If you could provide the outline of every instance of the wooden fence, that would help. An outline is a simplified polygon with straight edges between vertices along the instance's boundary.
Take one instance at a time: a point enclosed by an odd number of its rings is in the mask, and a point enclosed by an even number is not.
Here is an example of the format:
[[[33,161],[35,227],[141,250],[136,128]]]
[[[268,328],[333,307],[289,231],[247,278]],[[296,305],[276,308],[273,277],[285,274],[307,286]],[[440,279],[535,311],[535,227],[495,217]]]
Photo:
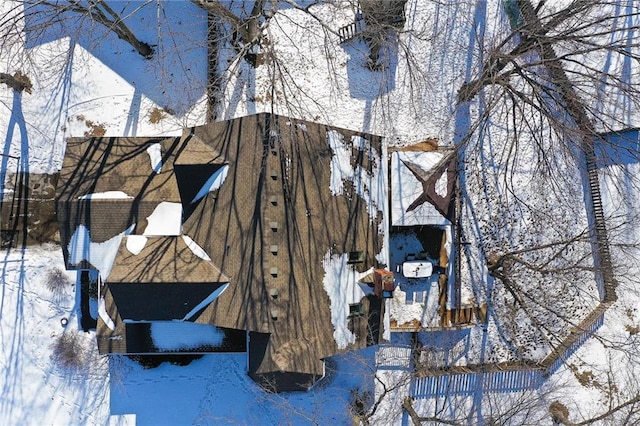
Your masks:
[[[475,364],[464,366],[443,367],[420,363],[416,367],[416,376],[411,385],[411,395],[416,398],[426,398],[448,394],[469,394],[479,389],[488,392],[510,392],[535,389],[541,385],[545,378],[556,372],[563,363],[588,339],[593,336],[604,322],[604,314],[611,303],[603,302],[598,305],[581,323],[573,328],[565,339],[545,358],[540,363],[526,362],[518,362],[491,364]]]

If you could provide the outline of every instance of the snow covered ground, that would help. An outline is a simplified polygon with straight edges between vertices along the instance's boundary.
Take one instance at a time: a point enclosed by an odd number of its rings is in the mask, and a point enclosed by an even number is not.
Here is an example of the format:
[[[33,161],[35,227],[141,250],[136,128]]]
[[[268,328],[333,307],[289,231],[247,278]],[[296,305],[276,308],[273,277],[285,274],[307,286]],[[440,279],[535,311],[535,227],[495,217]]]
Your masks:
[[[2,252],[0,299],[0,424],[39,424],[351,424],[349,406],[352,390],[367,391],[382,398],[374,419],[378,424],[409,423],[399,404],[410,391],[411,375],[403,363],[378,370],[379,381],[374,381],[375,348],[328,360],[328,382],[303,394],[266,395],[246,376],[244,355],[208,355],[186,367],[164,364],[148,371],[126,357],[99,358],[93,334],[78,332],[75,274],[68,273],[68,284],[53,292],[47,288],[50,271],[64,268],[60,249],[54,245]],[[234,50],[224,49],[221,70],[228,78],[219,117],[228,118],[268,111],[383,135],[392,145],[405,145],[434,137],[443,146],[455,142],[482,105],[472,104],[467,112],[454,109],[457,89],[476,71],[483,58],[480,47],[490,44],[509,27],[500,1],[428,2],[415,0],[407,3],[408,30],[399,35],[400,47],[384,50],[389,66],[379,73],[366,69],[367,45],[357,41],[342,45],[313,18],[284,4],[266,31],[276,59],[254,69],[243,60],[229,62]],[[0,48],[0,72],[23,71],[33,82],[32,93],[17,94],[0,84],[0,135],[4,135],[3,155],[19,156],[22,171],[55,173],[61,166],[65,137],[89,135],[175,135],[184,127],[204,122],[206,78],[206,15],[187,1],[115,2],[141,39],[156,45],[157,55],[146,61],[96,23],[71,20],[40,33],[27,33],[26,44],[5,42]],[[608,213],[617,217],[612,237],[615,263],[621,272],[618,302],[608,311],[598,339],[588,340],[539,390],[523,392],[487,393],[478,388],[474,394],[415,400],[415,410],[426,416],[438,412],[474,424],[510,407],[523,408],[504,422],[514,424],[550,424],[549,404],[560,400],[575,419],[597,415],[637,394],[640,299],[635,285],[640,269],[636,215],[638,208],[637,165],[609,166],[602,178]],[[585,226],[583,208],[578,202],[553,211],[554,224],[564,217],[576,218],[559,230],[528,211],[512,211],[511,197],[546,192],[552,196],[534,199],[534,207],[552,206],[580,191],[579,181],[568,177],[562,191],[550,193],[543,183],[531,186],[533,171],[522,167],[510,188],[500,182],[501,165],[488,161],[488,153],[503,150],[499,124],[487,129],[484,145],[470,143],[469,168],[487,172],[467,177],[471,197],[466,222],[471,244],[482,247],[479,235],[495,231],[506,246],[487,245],[484,253],[516,248]],[[509,344],[497,338],[505,325],[493,322],[487,329],[475,328],[469,335],[465,362],[511,359]],[[585,284],[585,294],[561,293],[552,295],[553,302],[584,316],[595,293],[593,279],[577,272],[574,279]],[[484,287],[489,280],[480,251],[469,252],[463,274],[468,277],[477,300],[496,290]],[[326,6],[313,11],[334,30],[352,20],[351,8]],[[74,339],[80,355],[75,365],[63,367],[54,347],[61,335]],[[19,161],[3,157],[0,178],[16,170]],[[535,360],[537,347],[525,343],[531,325],[522,320],[520,335]],[[396,383],[397,388],[381,393],[381,383]],[[13,2],[2,2],[3,13],[10,12]],[[153,152],[149,153],[152,164],[161,168]],[[418,304],[430,300],[424,292]],[[508,310],[506,302],[496,308]]]
[[[0,261],[3,284],[0,288],[0,418],[5,425],[77,424],[168,425],[200,423],[209,424],[291,424],[319,423],[350,424],[349,407],[352,389],[367,389],[372,387],[374,347],[328,361],[328,381],[309,392],[277,395],[266,393],[246,375],[246,354],[225,354],[207,355],[186,367],[164,364],[157,368],[145,370],[137,363],[125,357],[102,357],[98,355],[94,334],[79,331],[74,273],[65,273],[67,283],[53,292],[47,288],[51,271],[64,268],[58,246],[47,246],[4,252]],[[77,336],[77,364],[64,366],[53,345],[62,336]],[[61,323],[63,317],[69,321],[65,328]]]
[[[78,332],[77,305],[75,294],[76,273],[65,273],[67,283],[61,283],[51,292],[47,287],[50,273],[56,269],[65,270],[58,246],[51,245],[27,250],[4,251],[2,255],[2,285],[0,289],[0,382],[2,397],[0,401],[0,417],[4,424],[84,424],[101,422],[109,418],[109,388],[108,359],[98,356],[94,335]],[[78,335],[78,363],[63,369],[54,356],[53,344],[63,335]],[[61,321],[65,317],[68,321],[67,327],[63,327]]]

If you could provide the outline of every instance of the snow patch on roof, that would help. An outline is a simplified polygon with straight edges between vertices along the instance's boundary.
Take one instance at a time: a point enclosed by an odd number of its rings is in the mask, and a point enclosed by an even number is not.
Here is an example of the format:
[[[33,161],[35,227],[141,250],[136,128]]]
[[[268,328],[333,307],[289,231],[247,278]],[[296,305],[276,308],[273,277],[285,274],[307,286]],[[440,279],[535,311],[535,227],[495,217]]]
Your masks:
[[[183,319],[185,321],[189,320],[201,310],[210,304],[222,294],[228,287],[230,283],[225,283],[214,291],[206,298],[192,309],[189,313],[187,313]]]
[[[76,265],[85,260],[95,267],[100,271],[100,275],[103,281],[107,279],[118,251],[122,238],[132,232],[135,226],[133,225],[123,232],[104,242],[98,243],[91,241],[89,230],[83,225],[79,225],[73,233],[68,246],[69,256],[69,264]]]
[[[98,314],[99,316],[108,328],[113,331],[115,330],[115,325],[113,321],[110,317],[106,310],[106,307],[104,297],[100,297],[98,301]]]
[[[182,205],[179,203],[165,202],[161,202],[154,210],[152,214],[147,219],[148,223],[142,235],[149,236],[174,236],[181,235],[182,223]]]
[[[88,194],[78,197],[78,199],[133,199],[134,197],[129,195],[122,191],[107,191],[105,192]]]
[[[441,176],[435,184],[435,191],[438,195],[442,197],[446,197],[448,193],[447,189],[448,179],[448,175],[445,171]]]
[[[207,261],[211,261],[211,259],[204,249],[202,248],[188,236],[186,235],[182,235],[182,237],[185,243],[194,254],[200,258]]]
[[[345,142],[343,134],[330,129],[327,133],[327,141],[333,152],[331,163],[331,179],[330,188],[333,195],[337,196],[345,194],[345,182],[351,182],[353,188],[358,196],[365,201],[369,215],[372,219],[376,219],[379,212],[383,212],[387,197],[387,183],[385,178],[384,167],[368,140],[359,136],[353,136],[349,143]],[[363,152],[368,156],[371,166],[371,172],[358,165],[354,168],[351,163],[354,150]]]
[[[146,150],[150,157],[151,167],[155,173],[160,173],[162,166],[162,156],[161,145],[158,143],[154,143],[149,146]]]
[[[224,333],[214,326],[189,322],[179,321],[159,321],[151,323],[151,335],[154,346],[160,350],[167,351],[172,351],[194,349],[204,346],[218,346],[224,341]]]
[[[302,123],[295,123],[295,124],[296,127],[300,128],[303,132],[307,132],[308,130],[306,124]],[[290,122],[292,121],[287,121],[285,124],[288,126],[292,126],[294,123]]]
[[[146,244],[148,239],[144,236],[138,235],[131,235],[126,238],[126,247],[132,254],[136,255],[140,253]]]
[[[348,258],[348,254],[336,255],[331,255],[329,251],[325,255],[322,262],[325,273],[323,281],[323,286],[330,299],[331,321],[334,328],[334,338],[339,349],[344,349],[350,344],[355,343],[356,337],[348,328],[349,304],[360,303],[361,299],[374,291],[366,291],[357,282],[359,277],[364,275],[358,273],[351,265],[347,264]]]
[[[344,190],[344,185],[343,180],[352,180],[354,172],[351,166],[351,149],[344,141],[343,135],[333,130],[327,131],[327,137],[329,145],[333,152],[333,156],[331,162],[331,191],[333,195],[342,195]]]
[[[205,183],[199,191],[191,202],[191,204],[196,202],[205,196],[210,192],[212,192],[220,188],[226,178],[228,172],[229,166],[225,164],[217,170],[212,175]]]

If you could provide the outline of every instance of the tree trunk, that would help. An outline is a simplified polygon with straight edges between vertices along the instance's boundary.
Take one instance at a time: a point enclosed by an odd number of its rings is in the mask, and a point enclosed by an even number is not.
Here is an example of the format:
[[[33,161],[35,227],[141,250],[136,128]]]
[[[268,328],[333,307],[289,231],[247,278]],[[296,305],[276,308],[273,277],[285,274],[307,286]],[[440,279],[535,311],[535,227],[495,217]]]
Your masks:
[[[152,46],[147,43],[140,41],[135,35],[124,23],[117,12],[112,9],[102,0],[88,0],[88,6],[84,4],[79,0],[67,0],[67,2],[42,0],[25,0],[25,3],[31,6],[46,6],[59,13],[72,12],[87,15],[97,22],[116,34],[118,38],[128,43],[142,56],[147,59],[153,58],[154,50]]]
[[[234,14],[233,12],[216,0],[209,1],[201,0],[191,0],[198,6],[207,11],[210,15],[214,15],[231,26],[234,34],[232,44],[235,50],[243,55],[248,62],[255,66],[258,62],[258,58],[259,54],[249,49],[253,46],[259,44],[262,34],[262,26],[260,18],[264,16],[263,10],[266,0],[256,0],[248,17],[242,18]]]
[[[121,39],[128,43],[142,56],[146,59],[151,59],[154,54],[154,49],[148,44],[139,40],[135,35],[124,23],[118,14],[112,9],[102,0],[90,0],[91,6],[89,10],[94,19],[112,31]],[[111,18],[111,19],[106,15],[108,14]]]

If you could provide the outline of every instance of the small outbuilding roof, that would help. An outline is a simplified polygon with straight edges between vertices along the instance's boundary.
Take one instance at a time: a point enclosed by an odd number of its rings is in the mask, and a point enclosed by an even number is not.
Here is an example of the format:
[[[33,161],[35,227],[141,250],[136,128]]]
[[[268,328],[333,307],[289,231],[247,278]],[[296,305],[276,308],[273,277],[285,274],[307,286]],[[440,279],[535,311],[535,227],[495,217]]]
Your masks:
[[[407,150],[391,152],[390,159],[391,191],[391,206],[392,226],[436,225],[440,226],[450,224],[453,214],[452,201],[456,176],[456,155],[454,150],[413,151]]]

